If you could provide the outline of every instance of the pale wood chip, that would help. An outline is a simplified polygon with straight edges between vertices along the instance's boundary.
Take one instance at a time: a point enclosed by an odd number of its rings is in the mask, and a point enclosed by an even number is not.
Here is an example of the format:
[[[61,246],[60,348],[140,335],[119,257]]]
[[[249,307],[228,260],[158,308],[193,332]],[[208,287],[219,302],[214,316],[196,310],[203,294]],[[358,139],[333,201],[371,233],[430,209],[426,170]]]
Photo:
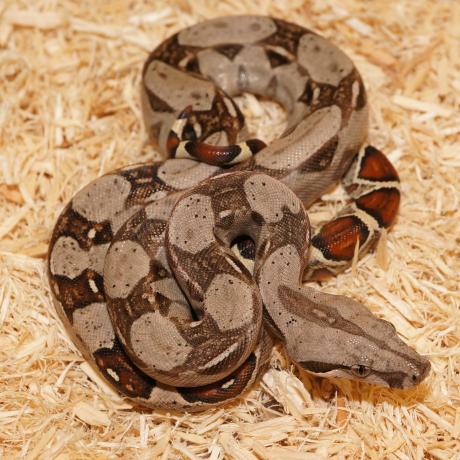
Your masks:
[[[0,4],[0,457],[45,460],[128,458],[173,460],[188,458],[259,460],[264,459],[424,459],[460,460],[459,374],[460,370],[459,224],[460,218],[460,2],[452,1],[374,0],[317,1],[179,0],[175,2],[110,1],[96,2],[35,0],[31,2],[10,0]],[[337,379],[329,382],[298,371],[279,345],[273,352],[273,367],[252,390],[230,405],[195,414],[137,409],[120,396],[84,361],[57,318],[48,289],[45,260],[52,228],[59,213],[77,190],[103,173],[122,166],[161,158],[158,151],[146,142],[139,98],[141,67],[151,49],[173,33],[204,18],[252,12],[271,15],[311,27],[347,51],[363,75],[371,108],[369,141],[388,154],[400,174],[402,187],[401,207],[396,222],[382,238],[376,250],[348,270],[317,288],[359,299],[381,317],[391,321],[419,352],[428,355],[433,365],[429,378],[416,389],[396,391]],[[268,142],[280,135],[286,127],[286,115],[276,103],[245,94],[236,99],[247,119],[250,133]],[[336,187],[311,209],[313,227],[331,218],[349,199],[342,187]]]
[[[61,13],[52,11],[46,12],[41,12],[33,9],[23,10],[15,9],[11,8],[4,13],[3,18],[9,23],[16,26],[29,27],[34,27],[34,28],[47,30],[65,26],[67,22],[65,15]]]
[[[417,111],[421,112],[430,113],[446,118],[450,117],[453,113],[452,109],[448,108],[436,103],[423,101],[400,95],[395,95],[392,99],[394,103],[395,103],[403,108],[413,111]]]
[[[12,185],[12,186],[5,184],[0,184],[0,196],[3,196],[7,201],[20,205],[24,204],[24,198],[19,190],[17,186]]]
[[[109,426],[111,422],[110,419],[106,413],[85,402],[78,402],[74,407],[73,414],[84,422],[90,425],[95,426]]]

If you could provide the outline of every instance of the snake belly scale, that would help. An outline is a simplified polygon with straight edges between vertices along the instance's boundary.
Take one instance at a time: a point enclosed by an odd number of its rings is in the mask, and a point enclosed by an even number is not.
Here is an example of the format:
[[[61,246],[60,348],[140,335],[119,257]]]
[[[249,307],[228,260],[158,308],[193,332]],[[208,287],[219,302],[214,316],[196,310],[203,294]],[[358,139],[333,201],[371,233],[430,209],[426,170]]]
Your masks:
[[[160,162],[129,166],[98,178],[77,193],[59,216],[50,242],[48,262],[49,281],[58,313],[82,353],[120,393],[145,406],[194,411],[234,400],[253,383],[267,362],[273,338],[281,339],[290,357],[304,370],[323,376],[344,377],[399,388],[412,387],[427,376],[431,364],[402,341],[391,324],[374,316],[362,304],[345,297],[322,293],[302,284],[302,280],[333,274],[349,266],[358,244],[360,255],[372,248],[383,230],[393,224],[400,198],[398,174],[384,155],[372,146],[362,147],[367,133],[368,104],[361,77],[349,58],[327,40],[298,25],[264,16],[235,16],[209,20],[173,35],[150,54],[144,66],[141,92],[145,126],[152,139],[170,158]],[[248,137],[243,116],[231,97],[245,91],[277,100],[287,111],[287,127],[283,135],[268,145]],[[305,209],[340,178],[351,199],[335,217],[312,234]]]

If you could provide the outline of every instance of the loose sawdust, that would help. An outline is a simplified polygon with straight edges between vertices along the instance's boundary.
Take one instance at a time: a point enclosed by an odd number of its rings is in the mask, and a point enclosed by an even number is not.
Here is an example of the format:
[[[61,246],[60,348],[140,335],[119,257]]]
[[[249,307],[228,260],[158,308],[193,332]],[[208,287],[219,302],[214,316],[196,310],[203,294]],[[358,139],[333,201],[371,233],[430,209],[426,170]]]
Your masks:
[[[119,458],[160,459],[320,459],[325,458],[460,459],[460,353],[459,274],[460,74],[460,3],[454,0],[340,1],[224,0],[218,3],[207,0],[150,1],[6,0],[0,3],[0,133],[1,137],[0,218],[0,457],[35,459]],[[269,14],[295,21],[326,35],[350,54],[365,78],[372,105],[371,142],[383,149],[397,166],[402,179],[403,201],[398,221],[374,254],[368,255],[350,270],[323,286],[326,290],[349,295],[364,302],[377,314],[393,322],[403,338],[432,360],[432,372],[426,383],[410,391],[394,391],[343,381],[326,381],[298,373],[279,348],[274,350],[271,369],[254,389],[237,403],[197,415],[137,412],[107,388],[84,362],[57,320],[47,287],[44,259],[51,230],[62,207],[81,186],[115,167],[152,159],[156,154],[145,144],[138,99],[140,69],[148,51],[173,32],[207,17],[247,13]],[[240,99],[253,127],[263,139],[270,139],[282,123],[282,114],[275,104],[260,104],[249,95]],[[323,220],[341,205],[345,196],[339,188],[313,209],[312,222]]]

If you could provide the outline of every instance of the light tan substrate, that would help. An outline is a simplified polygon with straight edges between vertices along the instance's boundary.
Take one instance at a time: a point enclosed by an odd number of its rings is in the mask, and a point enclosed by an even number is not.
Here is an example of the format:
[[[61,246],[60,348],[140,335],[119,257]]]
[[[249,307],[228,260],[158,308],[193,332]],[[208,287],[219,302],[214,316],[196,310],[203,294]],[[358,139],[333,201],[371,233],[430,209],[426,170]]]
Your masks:
[[[91,1],[5,0],[0,9],[0,457],[36,459],[112,458],[307,459],[329,458],[460,459],[460,316],[459,312],[460,174],[460,4],[455,1],[424,0],[326,1],[239,0],[209,1]],[[365,78],[372,104],[371,142],[385,151],[396,165],[402,178],[403,200],[399,219],[376,254],[368,255],[351,270],[326,284],[323,289],[349,295],[364,302],[379,315],[393,322],[402,336],[433,363],[428,381],[412,391],[392,391],[344,381],[330,382],[299,374],[278,348],[273,352],[272,367],[261,383],[236,404],[197,415],[136,412],[100,383],[83,361],[56,318],[47,287],[43,263],[55,217],[77,189],[104,172],[123,165],[153,158],[154,151],[144,143],[138,95],[140,69],[148,51],[174,31],[204,18],[237,13],[265,13],[296,21],[325,35],[349,52]],[[279,107],[246,96],[241,101],[261,139],[270,139],[283,122]],[[345,196],[339,188],[313,209],[312,222],[319,222],[336,210]]]

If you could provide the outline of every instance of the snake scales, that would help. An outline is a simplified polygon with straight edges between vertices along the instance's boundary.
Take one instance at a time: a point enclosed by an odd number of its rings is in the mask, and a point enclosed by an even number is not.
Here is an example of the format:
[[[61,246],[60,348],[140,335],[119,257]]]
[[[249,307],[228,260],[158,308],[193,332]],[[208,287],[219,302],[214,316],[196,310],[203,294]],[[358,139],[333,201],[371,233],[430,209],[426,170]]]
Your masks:
[[[326,294],[302,285],[301,280],[338,271],[349,265],[358,242],[360,255],[374,245],[383,229],[390,226],[397,212],[400,196],[398,174],[382,153],[370,146],[362,147],[367,133],[368,106],[362,79],[350,59],[327,40],[302,27],[281,20],[259,16],[238,16],[210,20],[173,35],[151,53],[143,68],[142,101],[146,129],[162,151],[173,157],[164,161],[131,166],[109,173],[89,184],[74,196],[58,219],[49,245],[48,272],[57,312],[84,355],[120,393],[145,406],[197,410],[230,401],[250,386],[266,363],[273,335],[282,340],[290,357],[304,370],[320,375],[352,378],[403,389],[419,383],[427,376],[431,364],[401,341],[390,323],[375,317],[362,305],[345,297]],[[275,99],[287,110],[287,127],[281,137],[267,146],[256,139],[248,139],[243,116],[231,97],[245,91]],[[350,196],[350,203],[311,237],[306,208],[340,178]]]

